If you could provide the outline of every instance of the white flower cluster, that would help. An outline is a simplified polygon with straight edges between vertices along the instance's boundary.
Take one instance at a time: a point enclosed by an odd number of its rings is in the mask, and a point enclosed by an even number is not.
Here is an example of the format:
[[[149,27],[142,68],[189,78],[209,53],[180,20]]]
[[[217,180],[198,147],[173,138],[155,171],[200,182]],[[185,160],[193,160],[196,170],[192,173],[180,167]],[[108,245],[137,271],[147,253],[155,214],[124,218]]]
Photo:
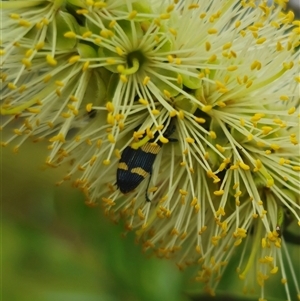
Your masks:
[[[46,1],[2,1],[2,45],[0,50],[2,66],[2,128],[8,125],[14,127],[13,135],[4,129],[2,145],[16,142],[15,151],[29,137],[38,140],[44,138],[50,142],[47,163],[56,166],[64,162],[70,162],[69,172],[63,180],[70,180],[86,194],[88,204],[102,203],[106,213],[114,219],[126,218],[128,230],[135,229],[145,249],[152,248],[159,257],[174,258],[180,267],[193,263],[198,264],[200,269],[197,279],[205,283],[208,292],[213,293],[232,255],[241,251],[238,273],[241,279],[256,278],[264,301],[264,284],[271,274],[281,273],[288,300],[294,300],[290,293],[291,284],[295,287],[300,299],[298,281],[290,261],[285,265],[282,258],[289,258],[284,239],[284,229],[287,216],[300,224],[299,83],[299,51],[300,21],[294,21],[294,13],[281,10],[286,1],[280,1],[268,6],[267,1],[233,0],[186,1],[84,0],[50,0]],[[133,181],[130,174],[137,173],[142,179],[151,174],[134,189],[124,195],[116,185],[118,168],[127,168],[137,150],[139,155],[135,170],[128,170],[128,182]],[[149,155],[155,155],[154,166],[146,166]],[[291,283],[287,284],[286,269],[292,272]],[[175,129],[171,136],[175,141],[171,143],[168,130],[171,126]],[[151,201],[146,203],[145,192]]]

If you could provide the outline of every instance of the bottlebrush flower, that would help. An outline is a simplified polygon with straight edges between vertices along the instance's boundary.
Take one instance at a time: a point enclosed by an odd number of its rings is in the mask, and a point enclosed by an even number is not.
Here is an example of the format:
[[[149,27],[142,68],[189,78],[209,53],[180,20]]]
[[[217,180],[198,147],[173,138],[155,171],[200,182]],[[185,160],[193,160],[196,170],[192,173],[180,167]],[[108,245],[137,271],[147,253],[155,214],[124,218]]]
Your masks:
[[[145,249],[151,248],[159,257],[174,258],[180,267],[193,263],[199,264],[200,269],[196,279],[205,283],[207,291],[213,294],[218,282],[233,254],[241,252],[238,274],[247,283],[254,277],[261,289],[261,301],[265,298],[264,287],[269,277],[276,273],[281,273],[288,300],[292,300],[289,287],[294,285],[300,299],[297,280],[288,254],[280,220],[288,213],[300,225],[299,175],[300,167],[299,144],[299,21],[294,21],[293,12],[284,13],[279,4],[270,6],[264,1],[105,1],[79,0],[58,1],[3,2],[3,44],[1,52],[4,71],[2,97],[3,126],[13,124],[15,129],[2,144],[14,141],[17,149],[28,137],[45,138],[50,142],[47,164],[55,166],[68,161],[71,166],[64,180],[73,179],[75,184],[86,194],[88,204],[102,203],[106,213],[116,220],[123,216],[127,221],[127,230],[135,230]],[[127,194],[123,194],[116,185],[116,175],[120,158],[125,149],[142,149],[144,145],[158,146],[148,190],[148,178]],[[291,284],[286,282],[286,269],[292,270]],[[177,140],[171,143],[168,134],[169,127],[176,127],[171,137]],[[146,176],[143,170],[131,171]],[[288,258],[288,265],[284,264],[283,258]],[[145,193],[149,196],[150,202],[146,202]]]

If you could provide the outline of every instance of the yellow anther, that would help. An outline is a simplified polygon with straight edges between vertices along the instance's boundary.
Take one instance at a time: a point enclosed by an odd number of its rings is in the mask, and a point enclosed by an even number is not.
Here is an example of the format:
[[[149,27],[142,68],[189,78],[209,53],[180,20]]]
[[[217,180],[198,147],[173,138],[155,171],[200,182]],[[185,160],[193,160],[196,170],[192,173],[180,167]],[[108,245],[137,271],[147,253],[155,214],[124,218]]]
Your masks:
[[[149,83],[150,79],[150,77],[146,76],[145,77],[143,80],[143,85],[145,86]]]
[[[169,142],[170,141],[166,138],[162,136],[160,136],[159,139],[163,144],[164,142],[164,144]]]
[[[34,51],[33,49],[28,49],[25,53],[25,57],[29,58],[30,57],[31,57]]]
[[[109,112],[113,112],[114,110],[114,106],[112,102],[107,102],[106,104],[106,108],[108,111]]]
[[[9,14],[9,16],[11,19],[15,19],[16,20],[21,18],[19,14],[14,13],[10,13],[12,14]]]
[[[253,81],[251,80],[249,80],[246,85],[246,88],[249,88],[253,83]]]
[[[69,38],[76,38],[76,33],[72,31],[68,31],[70,32],[66,32],[64,35],[64,37]]]
[[[57,64],[57,60],[54,59],[51,55],[47,55],[46,58],[47,63],[52,66],[56,66]]]
[[[243,170],[249,170],[250,168],[251,167],[243,162],[240,162],[239,165]]]
[[[284,61],[283,66],[286,70],[290,70],[294,65],[293,61],[289,62],[285,62]]]
[[[93,6],[94,5],[94,1],[92,0],[85,0],[86,4],[89,6]]]
[[[105,165],[109,165],[110,164],[110,160],[109,159],[105,159],[104,161],[103,159],[103,164]]]
[[[235,22],[235,28],[237,28],[241,25],[241,21],[239,20]]]
[[[91,112],[93,104],[94,103],[88,103],[86,106],[86,110],[87,112]]]
[[[164,89],[163,92],[165,96],[169,99],[171,98],[171,93],[167,90]]]
[[[170,13],[165,13],[160,15],[160,19],[165,20],[170,18]]]
[[[179,193],[184,196],[186,196],[188,193],[186,190],[180,189],[179,188]]]
[[[207,32],[209,33],[207,34],[215,34],[219,31],[215,28],[211,28],[210,29],[209,28]]]
[[[105,38],[109,38],[114,36],[114,35],[113,31],[107,29],[103,29],[100,31],[100,35]]]
[[[226,152],[225,151],[225,150],[221,145],[217,144],[216,143],[216,148],[222,153]]]
[[[216,133],[214,131],[210,131],[209,134],[212,139],[216,139],[217,137]]]
[[[194,139],[190,137],[187,137],[185,138],[186,142],[190,143],[194,143],[195,140]]]
[[[141,209],[139,207],[138,211],[138,215],[142,221],[143,220],[145,219],[145,216]]]
[[[127,76],[123,74],[120,75],[120,79],[123,83],[127,83],[128,81]]]
[[[228,66],[227,69],[229,71],[234,71],[238,69],[239,68],[235,65],[230,65],[232,66]]]
[[[206,51],[209,51],[211,49],[211,45],[208,41],[205,43],[205,47]]]
[[[208,62],[212,62],[211,63],[216,61],[217,59],[217,57],[214,53],[210,58],[209,56]]]
[[[258,61],[256,60],[252,62],[250,68],[252,70],[256,69],[259,70],[261,69],[261,63]]]
[[[89,11],[86,9],[80,9],[76,10],[76,12],[79,16],[80,15],[88,14]]]
[[[68,62],[71,64],[75,63],[80,60],[80,56],[79,55],[75,55],[73,56],[70,58],[69,58]]]
[[[190,4],[188,7],[189,10],[199,8],[199,4],[193,3],[195,4]]]
[[[179,110],[178,114],[178,118],[182,120],[184,119],[184,112],[181,110]]]
[[[262,119],[260,118],[262,118],[266,115],[263,113],[256,113],[255,115],[251,117],[251,121],[256,122],[260,120]]]
[[[232,44],[231,42],[228,42],[223,45],[223,50],[227,50],[227,49],[231,48]]]
[[[272,127],[268,126],[262,126],[262,129],[261,127],[263,135],[267,135],[274,129]]]
[[[170,4],[167,8],[166,11],[169,13],[173,11],[175,7],[175,5],[174,4]]]
[[[90,63],[90,61],[86,61],[86,63],[85,61],[82,67],[82,71],[84,71],[88,70]]]
[[[73,95],[71,95],[69,99],[71,102],[77,102],[78,100],[78,98]]]
[[[212,110],[212,106],[210,105],[205,105],[207,106],[204,106],[200,109],[204,112],[208,112]]]
[[[138,102],[144,105],[148,105],[150,103],[148,101],[142,98],[141,98],[137,101],[140,101]]]
[[[173,110],[169,112],[170,117],[175,117],[176,116],[178,112],[175,110]]]
[[[224,190],[220,190],[212,192],[215,194],[213,195],[220,196],[224,194]]]
[[[20,19],[19,24],[20,26],[29,27],[31,26],[31,23],[29,21],[22,19]]]
[[[280,98],[280,100],[287,101],[289,100],[289,97],[286,95],[281,95]]]
[[[62,143],[66,142],[65,141],[65,138],[63,134],[61,133],[57,134],[59,135],[54,136],[48,140],[50,141],[48,142],[54,142],[58,141]]]
[[[269,272],[272,274],[276,274],[278,270],[278,267],[276,266]]]
[[[270,145],[271,149],[275,150],[279,150],[280,148],[281,147],[277,144],[272,144]]]
[[[110,28],[114,28],[115,24],[116,26],[117,21],[116,20],[113,20],[109,23],[108,27]]]
[[[169,31],[172,35],[176,37],[177,36],[177,32],[176,29],[172,28],[169,28]]]
[[[8,83],[7,87],[12,90],[16,89],[17,87],[14,83],[10,82],[11,83]]]
[[[111,125],[114,125],[115,121],[115,119],[112,113],[110,111],[107,115],[106,122]]]
[[[288,111],[288,114],[291,115],[296,111],[296,108],[295,107],[291,107]]]
[[[176,58],[175,60],[175,64],[180,65],[181,63],[181,59],[180,58]]]
[[[93,33],[91,31],[87,31],[82,34],[82,38],[87,38],[91,37]]]
[[[38,42],[35,46],[35,49],[38,50],[40,50],[44,47],[45,43],[44,41],[40,41],[42,42]]]
[[[134,10],[133,11],[129,13],[128,18],[131,20],[135,18],[138,12]]]
[[[154,109],[150,111],[152,112],[151,113],[156,116],[160,114],[160,111],[158,109]]]
[[[279,164],[282,165],[284,165],[286,160],[284,159],[286,158],[280,158],[279,160]]]
[[[107,138],[110,143],[116,143],[115,137],[111,134],[108,134]]]
[[[202,124],[206,122],[207,121],[203,118],[198,117],[194,117],[194,120],[198,123]]]

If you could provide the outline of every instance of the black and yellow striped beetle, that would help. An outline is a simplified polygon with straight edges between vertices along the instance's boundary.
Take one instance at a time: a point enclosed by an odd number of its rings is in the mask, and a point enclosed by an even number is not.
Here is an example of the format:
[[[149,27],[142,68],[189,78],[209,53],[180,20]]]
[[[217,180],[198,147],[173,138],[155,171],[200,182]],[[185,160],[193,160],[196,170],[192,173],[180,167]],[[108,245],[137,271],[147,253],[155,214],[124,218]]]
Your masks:
[[[146,201],[150,201],[148,194],[148,188],[150,183],[152,172],[152,168],[156,158],[161,149],[163,142],[159,140],[155,141],[158,137],[158,132],[155,133],[154,138],[150,139],[146,134],[138,143],[134,143],[130,146],[127,146],[122,153],[119,162],[117,170],[117,179],[116,183],[121,192],[125,194],[137,188],[144,179],[149,175],[149,180],[147,186],[145,194],[146,194]],[[174,126],[169,126],[165,133],[165,137],[170,141],[178,141],[168,137],[174,132],[175,128]]]

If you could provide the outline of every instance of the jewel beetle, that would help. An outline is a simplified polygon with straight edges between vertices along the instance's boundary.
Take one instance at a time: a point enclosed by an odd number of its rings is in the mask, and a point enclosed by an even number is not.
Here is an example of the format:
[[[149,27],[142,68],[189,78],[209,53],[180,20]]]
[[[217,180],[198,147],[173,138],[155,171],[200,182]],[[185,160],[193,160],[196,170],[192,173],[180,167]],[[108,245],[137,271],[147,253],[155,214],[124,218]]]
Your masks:
[[[147,193],[151,178],[153,165],[157,156],[161,149],[163,144],[159,139],[155,144],[154,142],[158,136],[157,134],[153,139],[145,139],[145,142],[138,146],[131,145],[126,147],[123,151],[120,158],[117,170],[116,181],[117,186],[121,192],[125,194],[133,190],[138,187],[143,180],[149,176],[149,179],[145,193],[146,199],[149,203],[150,200]],[[176,141],[178,140],[169,137],[175,130],[175,126],[169,126],[165,134],[166,138],[169,138],[169,141]],[[145,137],[140,140],[143,141]]]

